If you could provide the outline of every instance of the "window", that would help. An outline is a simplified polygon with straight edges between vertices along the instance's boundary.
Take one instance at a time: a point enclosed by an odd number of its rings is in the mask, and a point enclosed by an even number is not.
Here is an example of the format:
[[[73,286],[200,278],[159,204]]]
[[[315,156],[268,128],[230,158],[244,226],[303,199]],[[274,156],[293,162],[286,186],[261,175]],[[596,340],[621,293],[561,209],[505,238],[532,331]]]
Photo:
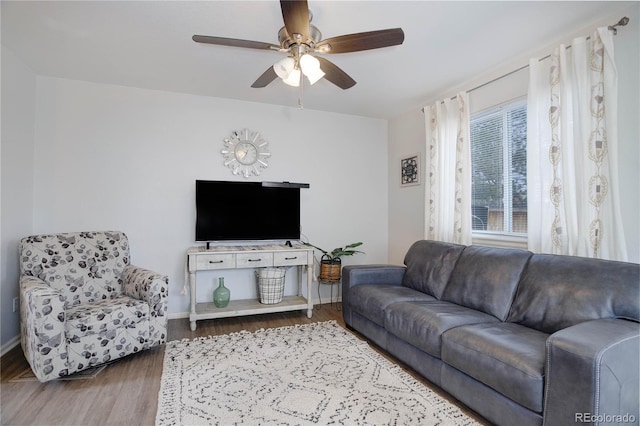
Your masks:
[[[488,231],[506,234],[521,234],[527,232],[527,193],[526,170],[526,138],[527,132],[526,109],[526,100],[519,100],[475,114],[471,118],[472,192],[472,228],[474,232]]]

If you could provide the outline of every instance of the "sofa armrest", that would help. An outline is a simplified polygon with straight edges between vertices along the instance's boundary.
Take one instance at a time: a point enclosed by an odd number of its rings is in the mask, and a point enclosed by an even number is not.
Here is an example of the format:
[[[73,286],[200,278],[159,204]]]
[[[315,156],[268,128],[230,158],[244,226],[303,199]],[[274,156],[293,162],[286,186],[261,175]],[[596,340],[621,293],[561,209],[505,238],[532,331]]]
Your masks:
[[[123,290],[126,295],[134,298],[146,301],[149,305],[150,313],[150,321],[149,348],[166,342],[167,334],[167,322],[168,286],[168,277],[152,271],[132,265],[128,265],[124,270],[122,275],[123,279]]]
[[[21,276],[20,282],[21,345],[26,358],[37,378],[42,382],[58,378],[60,373],[66,374],[67,347],[66,343],[64,298],[61,292],[52,288],[38,278],[31,276]]]
[[[544,426],[550,426],[576,424],[585,424],[624,423],[624,416],[638,420],[640,335],[640,323],[621,319],[599,319],[578,324],[556,332],[548,338],[546,348],[546,373],[544,419]]]
[[[390,285],[394,284],[401,285],[404,274],[406,270],[406,266],[390,265],[349,265],[342,268],[343,286],[348,287],[352,287],[361,284],[383,284]]]
[[[350,289],[358,285],[364,284],[371,285],[396,285],[400,286],[406,270],[406,266],[388,265],[377,264],[379,265],[351,265],[342,267],[342,299],[343,317],[347,325],[351,325],[351,310],[349,302],[349,295]]]

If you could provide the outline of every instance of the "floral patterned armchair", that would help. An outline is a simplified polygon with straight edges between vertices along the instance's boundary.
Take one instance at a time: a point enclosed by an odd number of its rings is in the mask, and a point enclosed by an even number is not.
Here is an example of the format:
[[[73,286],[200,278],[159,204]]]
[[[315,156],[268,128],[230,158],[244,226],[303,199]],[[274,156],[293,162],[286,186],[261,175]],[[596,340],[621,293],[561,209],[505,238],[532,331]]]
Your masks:
[[[38,380],[44,382],[104,363],[165,343],[167,336],[167,315],[168,277],[130,265],[128,238],[123,232],[89,232],[31,236],[21,240],[20,249],[21,276],[20,281],[21,344],[26,357]]]

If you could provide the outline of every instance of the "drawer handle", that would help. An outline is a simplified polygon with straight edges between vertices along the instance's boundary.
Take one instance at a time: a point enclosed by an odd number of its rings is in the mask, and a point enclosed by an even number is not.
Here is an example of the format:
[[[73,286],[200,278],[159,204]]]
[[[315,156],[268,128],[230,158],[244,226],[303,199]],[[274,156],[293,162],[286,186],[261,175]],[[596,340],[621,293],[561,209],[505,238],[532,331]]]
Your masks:
[[[263,260],[260,258],[258,259],[248,259],[248,262],[259,262]]]
[[[297,256],[293,257],[285,257],[285,260],[294,260],[298,258]]]
[[[209,263],[212,264],[217,264],[225,262],[223,260],[219,260],[215,261],[210,260]]]

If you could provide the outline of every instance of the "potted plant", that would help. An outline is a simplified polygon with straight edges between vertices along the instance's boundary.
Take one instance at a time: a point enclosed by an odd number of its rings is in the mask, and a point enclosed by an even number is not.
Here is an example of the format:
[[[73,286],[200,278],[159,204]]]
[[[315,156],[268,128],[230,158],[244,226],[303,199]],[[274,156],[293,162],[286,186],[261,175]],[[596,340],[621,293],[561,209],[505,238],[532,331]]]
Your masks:
[[[330,252],[314,245],[309,243],[303,243],[306,245],[314,248],[323,253],[321,259],[320,265],[321,265],[319,280],[324,282],[333,283],[339,282],[341,278],[341,257],[353,255],[357,253],[365,253],[355,249],[363,244],[361,241],[344,246],[335,248]]]

